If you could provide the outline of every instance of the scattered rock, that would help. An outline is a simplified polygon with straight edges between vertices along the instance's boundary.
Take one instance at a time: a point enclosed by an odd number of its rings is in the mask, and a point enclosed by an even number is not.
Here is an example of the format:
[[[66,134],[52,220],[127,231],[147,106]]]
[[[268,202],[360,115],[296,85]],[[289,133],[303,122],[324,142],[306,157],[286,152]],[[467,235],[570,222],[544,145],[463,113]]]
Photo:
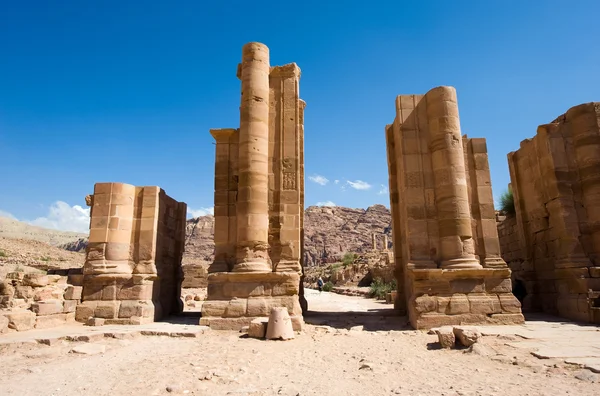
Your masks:
[[[265,336],[268,323],[268,318],[257,318],[253,319],[248,327],[248,331],[247,332],[248,336],[254,338],[263,339]]]
[[[0,315],[0,334],[2,334],[8,332],[9,327],[9,319],[4,316]]]
[[[496,355],[496,351],[491,347],[485,344],[479,343],[474,343],[474,344],[470,346],[466,353],[471,353],[482,356],[492,356]]]
[[[349,329],[351,331],[363,331],[364,327],[363,325],[356,325],[358,326],[354,326]]]
[[[60,338],[43,338],[41,339],[37,339],[36,341],[40,344],[51,346],[59,344],[61,344],[63,340]]]
[[[575,378],[580,380],[583,381],[595,383],[596,382],[600,382],[600,375],[592,373],[591,371],[587,370],[580,370],[582,371],[578,371],[575,375]]]
[[[85,343],[86,344],[79,345],[70,350],[71,353],[90,355],[94,355],[97,354],[104,353],[106,349],[105,345]]]
[[[448,326],[444,326],[435,330],[438,337],[439,342],[442,348],[453,348],[455,345],[455,334],[452,327]]]
[[[478,341],[479,338],[481,338],[481,334],[479,330],[475,327],[471,326],[458,326],[453,328],[453,331],[456,338],[464,347],[469,347]]]

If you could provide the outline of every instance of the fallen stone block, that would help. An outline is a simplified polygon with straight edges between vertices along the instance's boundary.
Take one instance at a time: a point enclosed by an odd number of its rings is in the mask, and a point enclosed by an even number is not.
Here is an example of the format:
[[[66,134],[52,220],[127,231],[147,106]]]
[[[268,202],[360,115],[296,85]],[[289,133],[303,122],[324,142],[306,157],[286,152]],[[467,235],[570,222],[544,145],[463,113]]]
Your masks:
[[[478,341],[481,336],[481,334],[477,328],[472,326],[455,326],[453,330],[455,337],[464,347],[469,347]]]
[[[455,347],[455,334],[452,327],[448,326],[444,326],[436,329],[435,331],[438,336],[438,340],[442,348],[447,348],[447,349]]]
[[[471,353],[482,356],[492,356],[496,355],[496,351],[491,347],[482,343],[477,342],[471,345],[466,352],[467,353]]]
[[[103,326],[105,323],[105,319],[101,318],[90,317],[86,322],[85,324],[88,326]]]
[[[273,340],[279,339],[284,340],[289,340],[295,338],[291,319],[288,312],[288,309],[284,307],[276,307],[271,310],[268,322],[266,334],[266,339]]]
[[[51,315],[61,313],[63,312],[63,305],[62,301],[58,300],[49,300],[45,301],[41,301],[31,304],[31,310],[39,316]]]
[[[3,314],[9,321],[8,327],[15,330],[19,331],[23,331],[32,329],[35,325],[36,321],[36,316],[34,312],[27,310],[20,310],[16,311],[11,311]]]
[[[266,333],[268,321],[268,318],[256,318],[251,321],[248,327],[248,336],[254,338],[263,339]]]
[[[41,338],[35,340],[40,344],[50,346],[61,344],[63,341],[63,339],[61,338]]]
[[[102,340],[105,336],[105,334],[103,333],[94,333],[96,334],[92,334],[74,335],[68,336],[65,338],[69,341],[80,342],[94,342]]]

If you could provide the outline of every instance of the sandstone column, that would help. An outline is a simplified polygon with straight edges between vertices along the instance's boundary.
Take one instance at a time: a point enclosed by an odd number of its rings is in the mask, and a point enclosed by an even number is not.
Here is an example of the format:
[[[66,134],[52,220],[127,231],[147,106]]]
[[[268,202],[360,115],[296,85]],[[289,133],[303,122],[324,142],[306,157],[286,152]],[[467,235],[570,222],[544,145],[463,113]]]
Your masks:
[[[237,241],[236,262],[233,272],[271,272],[268,253],[268,230],[269,226],[268,205],[268,146],[269,96],[269,50],[265,45],[258,43],[247,43],[243,48],[241,72],[242,92],[240,111],[239,156],[239,176],[237,210]]]
[[[463,148],[459,120],[456,92],[453,87],[437,87],[428,92],[426,96],[427,106],[427,117],[429,126],[431,158],[435,183],[435,199],[438,216],[440,248],[439,254],[442,268],[446,269],[465,268],[482,268],[474,254],[475,249],[471,226],[471,219]]]
[[[383,237],[383,249],[384,251],[388,251],[388,237],[389,236],[385,235]]]
[[[377,249],[377,241],[376,234],[374,233],[372,233],[372,248],[375,252]]]
[[[231,253],[230,250],[234,249],[235,243],[231,238],[232,233],[230,229],[230,217],[235,216],[234,209],[232,210],[230,203],[230,185],[232,177],[231,172],[231,146],[237,149],[237,145],[230,144],[230,139],[236,131],[235,129],[211,129],[210,132],[216,142],[214,207],[215,227],[214,239],[215,247],[214,260],[208,270],[209,273],[218,272],[225,272],[229,271],[229,262],[231,256],[235,256],[235,252]]]
[[[595,266],[600,265],[600,124],[600,105],[596,102],[573,107],[566,113],[566,117],[572,124],[573,144],[581,183],[583,202],[587,215],[587,220],[592,240],[592,251],[590,255]]]

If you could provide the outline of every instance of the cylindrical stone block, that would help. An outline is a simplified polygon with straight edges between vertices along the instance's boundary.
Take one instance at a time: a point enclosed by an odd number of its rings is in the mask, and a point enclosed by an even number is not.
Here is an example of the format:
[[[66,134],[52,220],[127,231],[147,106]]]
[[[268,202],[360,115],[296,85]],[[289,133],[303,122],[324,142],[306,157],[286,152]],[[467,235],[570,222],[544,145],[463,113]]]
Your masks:
[[[446,269],[465,268],[482,268],[475,255],[475,245],[472,235],[471,220],[466,173],[456,94],[455,88],[449,87],[438,87],[431,90],[426,94],[427,118],[429,126],[431,159],[435,183],[435,199],[438,216],[438,221],[440,241],[439,252],[442,268]]]
[[[242,96],[240,110],[239,152],[239,173],[238,196],[236,213],[237,219],[237,240],[236,263],[232,271],[239,272],[253,272],[272,271],[269,261],[268,248],[268,229],[269,225],[268,206],[268,142],[269,132],[268,128],[269,116],[269,49],[262,43],[248,43],[243,47],[241,75],[242,85]]]

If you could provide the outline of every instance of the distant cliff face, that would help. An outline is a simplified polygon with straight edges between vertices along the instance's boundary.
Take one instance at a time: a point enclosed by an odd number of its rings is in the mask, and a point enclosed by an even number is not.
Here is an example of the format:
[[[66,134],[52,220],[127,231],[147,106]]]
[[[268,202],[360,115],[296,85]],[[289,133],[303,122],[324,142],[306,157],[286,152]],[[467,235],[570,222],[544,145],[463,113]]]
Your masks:
[[[339,261],[346,252],[363,253],[372,250],[372,235],[376,233],[379,249],[383,249],[383,235],[388,235],[389,247],[391,249],[391,217],[390,212],[384,205],[375,205],[365,209],[354,209],[343,207],[323,207],[311,206],[305,210],[305,245],[304,264],[308,267]],[[183,258],[183,264],[202,264],[207,266],[213,261],[214,245],[214,217],[209,215],[187,220],[185,251]],[[62,248],[73,251],[84,251],[87,244],[87,239],[81,238],[75,238],[71,242],[63,244]]]
[[[304,260],[305,266],[316,266],[331,262],[339,261],[345,252],[353,252],[362,253],[372,250],[372,234],[376,233],[379,245],[379,249],[383,249],[383,235],[388,235],[389,245],[391,249],[391,217],[390,212],[384,205],[375,205],[365,209],[354,209],[342,207],[323,207],[311,206],[305,210],[305,251]],[[214,226],[214,216],[203,216],[198,218],[188,220],[186,232],[186,250],[184,254],[184,264],[193,263],[204,263],[208,265],[213,259],[214,244],[213,240]]]
[[[372,249],[372,234],[376,234],[379,249],[383,249],[383,234],[388,236],[389,245],[391,249],[391,213],[384,205],[375,205],[365,209],[354,209],[343,207],[319,207],[311,206],[305,210],[305,248],[304,263],[305,267],[317,266],[331,262],[339,261],[346,252],[364,253]]]

